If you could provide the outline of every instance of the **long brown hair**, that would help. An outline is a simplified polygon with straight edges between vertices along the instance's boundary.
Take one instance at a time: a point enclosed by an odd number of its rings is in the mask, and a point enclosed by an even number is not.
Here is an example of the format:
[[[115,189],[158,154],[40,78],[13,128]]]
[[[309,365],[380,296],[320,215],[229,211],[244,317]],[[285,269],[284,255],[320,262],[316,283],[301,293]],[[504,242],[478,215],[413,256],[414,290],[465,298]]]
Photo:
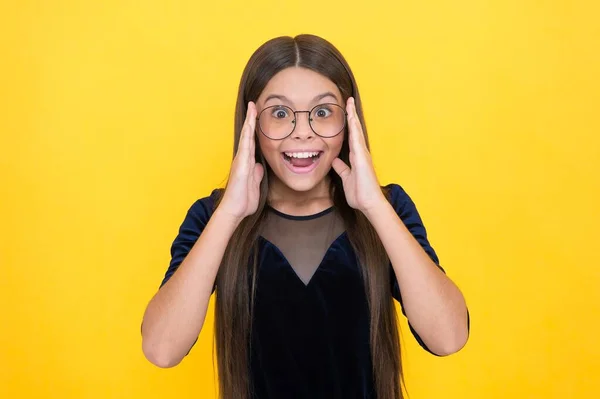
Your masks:
[[[258,236],[266,211],[265,207],[269,184],[269,168],[257,144],[256,149],[256,162],[262,163],[266,174],[260,185],[260,199],[257,212],[245,218],[238,226],[228,244],[216,280],[215,331],[220,395],[220,399],[251,399],[250,352],[253,307],[257,273]],[[329,173],[331,180],[330,192],[334,205],[344,219],[347,235],[358,257],[370,312],[370,345],[373,368],[373,381],[378,399],[402,399],[401,383],[402,377],[399,336],[396,312],[390,290],[390,273],[389,258],[374,228],[362,213],[350,207],[346,201],[341,180],[332,168]],[[357,113],[361,122],[368,148],[368,139],[357,85],[349,66],[339,51],[328,41],[313,35],[301,35],[294,37],[280,37],[270,40],[257,49],[248,61],[240,82],[235,112],[234,145],[233,152],[235,156],[249,101],[256,101],[270,79],[278,72],[289,67],[304,67],[321,74],[337,85],[345,102],[351,95],[355,98]],[[349,165],[348,135],[346,133],[339,157]],[[216,202],[215,208],[220,201],[220,196]]]

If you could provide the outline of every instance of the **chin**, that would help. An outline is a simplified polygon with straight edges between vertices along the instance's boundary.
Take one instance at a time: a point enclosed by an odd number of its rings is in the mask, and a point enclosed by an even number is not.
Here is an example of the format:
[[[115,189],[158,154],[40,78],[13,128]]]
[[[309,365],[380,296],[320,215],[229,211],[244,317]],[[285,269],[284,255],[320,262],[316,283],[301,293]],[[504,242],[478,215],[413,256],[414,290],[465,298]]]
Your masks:
[[[292,190],[298,192],[306,192],[311,190],[315,188],[323,179],[300,178],[301,179],[293,178],[288,178],[286,179],[280,179],[284,184]]]

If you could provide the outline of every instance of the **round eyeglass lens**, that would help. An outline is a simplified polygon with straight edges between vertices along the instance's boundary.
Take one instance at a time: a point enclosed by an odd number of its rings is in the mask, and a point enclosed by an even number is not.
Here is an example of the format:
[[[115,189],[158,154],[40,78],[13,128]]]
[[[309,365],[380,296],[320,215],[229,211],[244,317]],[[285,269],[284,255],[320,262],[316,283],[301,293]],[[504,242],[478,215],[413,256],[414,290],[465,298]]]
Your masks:
[[[282,139],[288,136],[293,131],[295,122],[295,115],[292,109],[286,106],[280,105],[266,107],[261,113],[259,117],[259,126],[262,132],[268,137],[272,139]]]
[[[327,103],[318,105],[311,110],[310,121],[311,126],[314,132],[323,137],[333,137],[340,133],[345,128],[345,113],[342,107],[336,104]]]

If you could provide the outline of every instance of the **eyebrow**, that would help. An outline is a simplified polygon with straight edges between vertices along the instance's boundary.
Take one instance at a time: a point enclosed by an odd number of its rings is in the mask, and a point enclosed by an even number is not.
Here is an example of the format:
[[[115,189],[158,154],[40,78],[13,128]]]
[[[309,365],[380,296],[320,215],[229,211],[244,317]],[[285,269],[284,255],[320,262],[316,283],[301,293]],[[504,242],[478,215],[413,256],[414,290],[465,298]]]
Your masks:
[[[286,96],[277,94],[271,94],[265,99],[264,103],[267,103],[269,100],[274,99],[278,99],[289,104],[292,104],[292,100],[291,102]],[[332,97],[337,101],[339,101],[337,97],[334,93],[330,92],[327,92],[320,94],[313,98],[312,103],[316,102],[326,97]]]

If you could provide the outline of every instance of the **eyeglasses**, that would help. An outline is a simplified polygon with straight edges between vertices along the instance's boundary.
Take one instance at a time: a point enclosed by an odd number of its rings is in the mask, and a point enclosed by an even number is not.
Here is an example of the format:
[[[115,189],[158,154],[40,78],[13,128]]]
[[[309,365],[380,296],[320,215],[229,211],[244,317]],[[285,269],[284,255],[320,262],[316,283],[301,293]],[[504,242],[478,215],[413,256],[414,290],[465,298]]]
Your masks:
[[[347,113],[341,106],[331,103],[325,103],[314,106],[310,111],[295,111],[284,105],[276,105],[270,106],[262,110],[257,118],[259,129],[268,138],[274,140],[283,140],[292,134],[296,126],[296,115],[299,113],[305,113],[309,114],[308,119],[311,130],[320,137],[329,138],[336,136],[343,131],[346,125],[346,119]]]

